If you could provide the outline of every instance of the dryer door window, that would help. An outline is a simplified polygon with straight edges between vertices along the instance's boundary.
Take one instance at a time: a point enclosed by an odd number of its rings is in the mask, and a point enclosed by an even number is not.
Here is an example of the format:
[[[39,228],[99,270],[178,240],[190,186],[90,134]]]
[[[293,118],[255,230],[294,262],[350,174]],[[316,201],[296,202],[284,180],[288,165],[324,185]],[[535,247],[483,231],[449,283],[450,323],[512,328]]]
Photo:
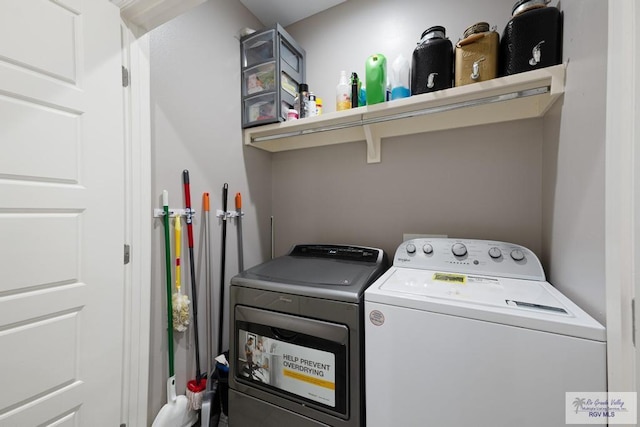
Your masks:
[[[234,376],[237,381],[241,382],[341,417],[347,417],[347,398],[348,394],[347,371],[348,328],[343,325],[242,306],[235,306],[235,345]]]

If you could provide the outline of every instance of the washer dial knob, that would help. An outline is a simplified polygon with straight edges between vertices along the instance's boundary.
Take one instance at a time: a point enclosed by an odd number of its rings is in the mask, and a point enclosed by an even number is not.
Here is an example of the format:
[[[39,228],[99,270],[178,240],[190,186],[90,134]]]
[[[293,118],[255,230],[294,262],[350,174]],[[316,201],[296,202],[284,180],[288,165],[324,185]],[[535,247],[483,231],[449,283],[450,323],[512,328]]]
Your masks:
[[[467,254],[467,249],[465,245],[461,243],[454,243],[451,248],[452,252],[455,256],[461,257]]]
[[[423,248],[422,247],[424,253],[429,255],[433,253],[433,249],[432,245],[427,243],[427,244],[424,245]]]
[[[488,253],[491,258],[496,259],[500,258],[502,255],[502,253],[500,249],[496,247],[491,247],[488,252]]]
[[[406,249],[407,253],[412,254],[416,252],[416,248],[414,244],[410,243],[411,244],[407,244]]]
[[[521,250],[517,249],[513,249],[510,254],[512,259],[516,261],[522,261],[525,257],[524,253]]]

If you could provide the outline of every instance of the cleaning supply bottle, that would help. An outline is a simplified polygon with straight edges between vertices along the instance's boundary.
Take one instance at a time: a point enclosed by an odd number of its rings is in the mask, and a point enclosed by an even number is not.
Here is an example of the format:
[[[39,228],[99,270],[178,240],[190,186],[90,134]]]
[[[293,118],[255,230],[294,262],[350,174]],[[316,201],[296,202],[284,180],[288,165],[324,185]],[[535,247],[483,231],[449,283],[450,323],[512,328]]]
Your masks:
[[[386,95],[387,75],[386,57],[381,54],[374,54],[369,56],[366,62],[365,67],[366,95],[366,104],[371,105],[385,101]]]
[[[303,118],[309,117],[309,88],[307,84],[301,83],[298,88],[298,94],[294,101],[294,107],[298,112],[298,118],[302,119]]]
[[[322,115],[323,103],[323,102],[322,98],[318,97],[316,97],[316,111],[317,115]]]
[[[390,75],[391,85],[391,100],[393,100],[408,97],[411,95],[409,87],[410,72],[409,69],[409,61],[401,53],[393,62]]]
[[[336,87],[336,111],[346,110],[351,108],[351,87],[348,80],[347,76],[346,71],[342,70],[341,73],[338,85]]]
[[[317,111],[316,96],[313,92],[309,92],[308,113],[308,117],[313,117],[317,115]]]
[[[366,84],[365,84],[361,82],[360,91],[359,89],[358,105],[361,106],[366,106]]]
[[[350,81],[351,87],[351,108],[357,108],[359,105],[359,103],[360,81],[356,72],[352,72]]]

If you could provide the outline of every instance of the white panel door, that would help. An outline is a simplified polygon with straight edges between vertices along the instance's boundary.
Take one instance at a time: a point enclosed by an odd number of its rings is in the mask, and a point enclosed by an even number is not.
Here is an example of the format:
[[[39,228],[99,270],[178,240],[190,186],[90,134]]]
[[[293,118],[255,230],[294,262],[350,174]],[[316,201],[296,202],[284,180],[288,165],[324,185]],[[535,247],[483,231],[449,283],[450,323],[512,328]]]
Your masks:
[[[106,0],[1,0],[0,5],[0,273],[0,426],[117,426],[120,422],[120,408],[123,313],[124,169],[120,20],[118,8]]]

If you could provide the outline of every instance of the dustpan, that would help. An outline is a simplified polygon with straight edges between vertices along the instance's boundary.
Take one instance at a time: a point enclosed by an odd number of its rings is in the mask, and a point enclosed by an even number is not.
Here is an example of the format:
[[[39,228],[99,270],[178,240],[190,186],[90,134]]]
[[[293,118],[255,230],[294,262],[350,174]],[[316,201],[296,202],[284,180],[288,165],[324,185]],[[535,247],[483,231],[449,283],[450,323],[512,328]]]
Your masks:
[[[194,425],[198,421],[197,412],[190,409],[188,398],[184,395],[177,395],[175,384],[175,376],[171,376],[167,382],[167,403],[163,406],[153,422],[152,427],[189,427]]]

